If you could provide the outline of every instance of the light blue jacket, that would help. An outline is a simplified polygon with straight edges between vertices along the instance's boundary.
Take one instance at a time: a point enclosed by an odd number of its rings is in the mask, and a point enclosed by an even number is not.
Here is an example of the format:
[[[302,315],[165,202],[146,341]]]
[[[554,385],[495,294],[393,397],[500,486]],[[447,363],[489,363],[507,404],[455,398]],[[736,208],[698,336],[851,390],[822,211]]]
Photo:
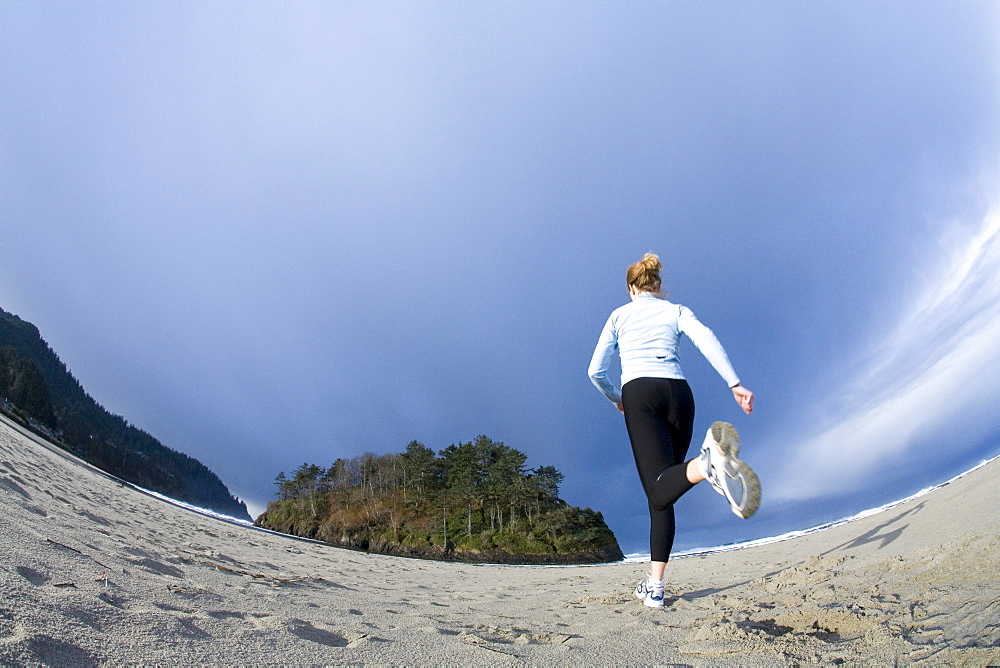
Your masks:
[[[681,332],[687,336],[731,387],[741,383],[724,349],[712,331],[698,320],[691,310],[684,306],[672,303],[651,293],[641,291],[633,301],[620,307],[612,312],[602,332],[591,361],[588,373],[593,383],[614,404],[621,403],[620,387],[631,380],[642,377],[683,379],[678,350]],[[616,389],[609,381],[607,376],[612,357],[617,349],[620,356],[622,370],[621,385]]]

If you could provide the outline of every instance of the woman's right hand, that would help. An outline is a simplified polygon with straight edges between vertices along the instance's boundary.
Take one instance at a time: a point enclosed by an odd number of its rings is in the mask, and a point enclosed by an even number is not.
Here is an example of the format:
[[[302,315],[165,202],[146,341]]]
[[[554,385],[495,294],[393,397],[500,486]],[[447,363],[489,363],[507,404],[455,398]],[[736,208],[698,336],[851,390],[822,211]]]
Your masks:
[[[734,398],[746,414],[750,414],[753,409],[754,396],[753,392],[739,384],[737,384],[731,388]]]

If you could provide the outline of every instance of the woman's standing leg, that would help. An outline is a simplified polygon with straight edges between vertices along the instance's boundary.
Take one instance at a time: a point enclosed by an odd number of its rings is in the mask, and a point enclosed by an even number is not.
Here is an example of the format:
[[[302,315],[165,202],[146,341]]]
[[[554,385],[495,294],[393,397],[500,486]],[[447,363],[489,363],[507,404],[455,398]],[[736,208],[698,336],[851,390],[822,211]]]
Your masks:
[[[672,546],[675,533],[674,502],[694,485],[687,477],[687,466],[683,459],[689,447],[693,428],[694,402],[690,388],[684,380],[650,378],[641,378],[628,382],[622,391],[626,423],[639,475],[649,502],[650,522],[651,578],[660,580]]]

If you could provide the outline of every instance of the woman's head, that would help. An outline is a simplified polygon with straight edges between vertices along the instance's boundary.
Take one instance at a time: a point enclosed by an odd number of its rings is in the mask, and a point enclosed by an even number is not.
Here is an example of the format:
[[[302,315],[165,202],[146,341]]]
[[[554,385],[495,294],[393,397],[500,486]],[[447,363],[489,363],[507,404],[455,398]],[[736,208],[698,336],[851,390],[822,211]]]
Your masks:
[[[648,292],[659,295],[661,291],[660,271],[662,266],[656,254],[649,252],[643,256],[641,260],[631,265],[627,272],[627,284],[630,288],[634,288],[640,292]]]

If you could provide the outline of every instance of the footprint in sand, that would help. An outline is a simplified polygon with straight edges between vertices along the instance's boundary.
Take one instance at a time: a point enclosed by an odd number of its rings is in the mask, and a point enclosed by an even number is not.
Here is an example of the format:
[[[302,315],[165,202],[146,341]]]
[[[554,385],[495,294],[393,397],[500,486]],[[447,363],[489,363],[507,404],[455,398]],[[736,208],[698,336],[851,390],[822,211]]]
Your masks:
[[[164,575],[183,579],[186,575],[181,569],[168,565],[154,559],[148,557],[140,560],[129,560],[132,564],[149,572],[159,575]]]
[[[29,567],[23,566],[18,566],[16,569],[19,574],[35,586],[40,586],[46,584],[50,579],[47,575]]]
[[[5,489],[21,496],[26,500],[31,500],[32,496],[18,484],[13,480],[16,479],[23,483],[21,479],[11,475],[10,479],[6,478],[0,478],[0,489]]]
[[[361,640],[366,639],[369,635],[362,633],[351,633],[345,634],[339,631],[332,631],[317,627],[313,623],[299,619],[290,619],[286,625],[287,630],[298,638],[323,645],[334,647],[348,647]]]
[[[516,627],[504,627],[477,625],[473,627],[468,627],[457,633],[463,640],[477,644],[484,642],[499,645],[562,645],[574,637],[567,634],[547,632],[534,632],[530,630]],[[448,631],[441,629],[441,633],[452,635]]]
[[[55,638],[45,634],[36,634],[8,644],[2,648],[2,654],[0,658],[6,665],[25,665],[70,666],[86,668],[99,666],[101,662],[95,655],[83,648],[69,642]]]

